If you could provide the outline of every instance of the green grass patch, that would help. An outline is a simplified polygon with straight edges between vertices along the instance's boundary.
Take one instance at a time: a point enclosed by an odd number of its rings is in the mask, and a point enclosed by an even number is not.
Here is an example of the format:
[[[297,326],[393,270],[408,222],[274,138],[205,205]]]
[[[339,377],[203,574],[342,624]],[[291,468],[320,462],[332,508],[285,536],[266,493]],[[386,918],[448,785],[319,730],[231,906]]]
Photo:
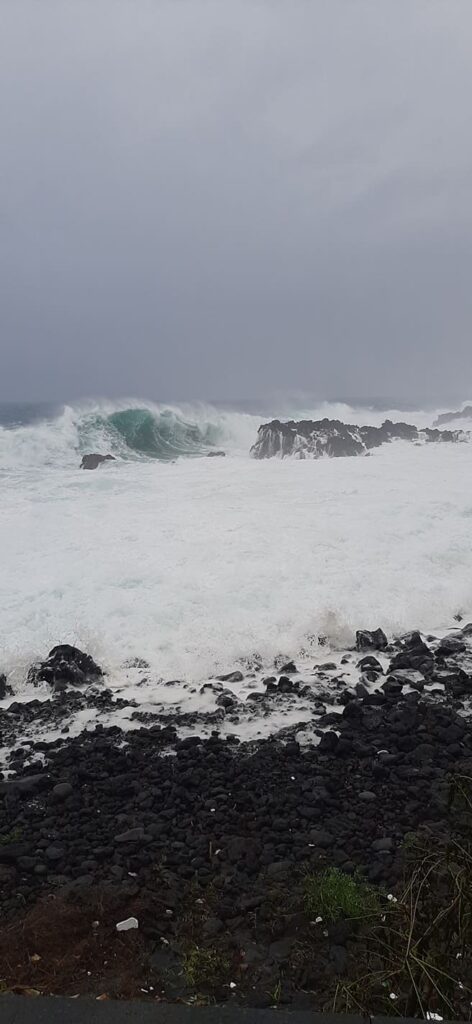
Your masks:
[[[378,896],[374,889],[358,876],[350,876],[333,867],[313,875],[308,875],[305,880],[305,909],[311,917],[320,916],[328,922],[335,922],[341,918],[356,919],[361,919],[374,916],[380,913],[380,904]]]
[[[4,846],[18,842],[22,836],[22,829],[19,827],[17,827],[6,834],[0,835],[0,846]]]
[[[183,967],[187,983],[193,988],[206,987],[216,987],[226,981],[230,968],[230,962],[226,956],[213,948],[205,948],[194,945],[186,954]]]

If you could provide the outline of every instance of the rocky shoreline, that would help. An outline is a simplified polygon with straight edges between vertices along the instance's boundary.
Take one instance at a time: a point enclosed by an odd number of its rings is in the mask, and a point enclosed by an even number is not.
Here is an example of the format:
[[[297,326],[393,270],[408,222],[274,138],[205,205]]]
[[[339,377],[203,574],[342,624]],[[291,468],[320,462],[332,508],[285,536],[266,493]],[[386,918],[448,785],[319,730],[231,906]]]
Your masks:
[[[289,725],[263,741],[245,742],[220,730],[223,717],[234,715],[238,701],[230,691],[238,672],[214,683],[222,687],[213,735],[199,736],[197,716],[192,734],[182,737],[175,721],[161,720],[130,731],[100,724],[92,731],[40,740],[24,739],[23,724],[28,715],[60,716],[57,709],[89,699],[110,708],[115,702],[99,667],[91,658],[64,644],[32,670],[32,678],[52,686],[51,701],[17,705],[0,711],[2,738],[17,736],[0,783],[0,943],[3,985],[9,990],[167,999],[233,1001],[255,1006],[284,1004],[315,1009],[359,1009],[359,968],[370,955],[371,928],[387,928],[393,906],[405,909],[404,894],[414,851],[443,851],[442,880],[435,887],[436,904],[446,912],[452,901],[443,876],[452,840],[468,852],[470,807],[457,805],[458,779],[467,799],[472,776],[472,733],[468,711],[472,688],[472,625],[468,625],[439,640],[412,633],[390,645],[381,630],[357,632],[357,651],[346,652],[341,660],[352,669],[349,679],[333,684],[335,711],[324,708],[318,681],[301,685],[295,663],[269,678],[252,704],[263,714],[265,705],[279,701],[305,703],[315,711],[310,722]],[[472,982],[470,966],[463,955],[464,936],[453,932],[439,963],[453,980],[425,991],[422,977],[415,983],[429,1011],[444,1011],[448,999],[458,1011]],[[331,913],[320,890],[309,902],[306,891],[329,870],[342,886],[348,878],[370,904],[372,891],[379,907],[378,922],[360,922],[365,914]],[[382,982],[363,987],[367,1012],[419,1012],[415,991],[402,974],[382,964]],[[118,934],[117,922],[135,917],[139,927]],[[328,678],[338,667],[327,661],[321,674]]]
[[[440,430],[436,428],[419,429],[413,425],[401,422],[395,424],[390,420],[385,420],[380,427],[346,424],[340,421],[326,418],[318,421],[307,420],[282,422],[276,419],[259,427],[257,440],[250,452],[253,458],[262,459],[293,456],[297,458],[348,457],[368,454],[371,450],[395,440],[401,440],[416,443],[459,442],[468,440],[468,433],[460,430]]]

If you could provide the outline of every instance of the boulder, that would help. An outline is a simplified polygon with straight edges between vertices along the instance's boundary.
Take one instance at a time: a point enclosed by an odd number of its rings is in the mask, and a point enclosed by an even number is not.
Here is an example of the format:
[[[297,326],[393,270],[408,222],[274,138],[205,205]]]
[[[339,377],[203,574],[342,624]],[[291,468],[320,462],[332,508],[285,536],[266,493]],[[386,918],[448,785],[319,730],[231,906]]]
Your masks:
[[[84,454],[82,459],[80,468],[90,470],[96,469],[103,463],[109,461],[116,461],[114,456],[109,454],[103,455],[96,453],[91,453],[89,454]]]
[[[56,688],[61,688],[62,684],[85,685],[91,682],[96,682],[103,674],[102,670],[95,662],[91,656],[84,653],[71,645],[65,644],[53,648],[45,661],[31,667],[28,674],[28,681],[34,685],[44,681]]]
[[[359,426],[325,418],[317,421],[308,420],[283,422],[279,420],[274,420],[259,426],[257,441],[251,449],[251,456],[260,459],[291,456],[299,458],[346,457],[368,454],[371,449],[398,439],[410,442],[427,441],[457,441],[466,439],[466,435],[461,431],[419,430],[416,426],[401,422],[396,424],[387,419],[380,427],[370,426]]]
[[[383,649],[387,647],[387,638],[383,630],[379,628],[373,631],[365,630],[360,630],[356,632],[356,646],[359,651],[367,649]]]
[[[222,450],[218,450],[214,451],[212,450],[207,453],[207,457],[210,458],[220,457],[224,457],[226,456],[226,452]]]

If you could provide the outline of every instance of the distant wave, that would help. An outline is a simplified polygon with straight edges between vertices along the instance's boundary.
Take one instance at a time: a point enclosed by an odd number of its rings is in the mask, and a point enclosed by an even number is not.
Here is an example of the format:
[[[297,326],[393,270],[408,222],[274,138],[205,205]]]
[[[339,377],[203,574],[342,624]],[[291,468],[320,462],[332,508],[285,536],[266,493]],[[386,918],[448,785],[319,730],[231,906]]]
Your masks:
[[[105,415],[95,413],[89,416],[85,416],[79,424],[79,441],[81,450],[91,446],[89,442],[102,438],[101,446],[125,458],[139,456],[166,461],[181,456],[193,456],[202,455],[220,442],[222,433],[221,429],[217,424],[189,422],[176,412],[170,409],[154,412],[150,409],[141,407],[124,409]]]
[[[3,421],[0,407],[0,472],[27,467],[78,465],[80,456],[86,452],[110,453],[123,460],[156,460],[165,462],[184,457],[188,458],[204,456],[216,448],[223,448],[229,452],[248,455],[262,418],[243,412],[227,410],[201,404],[178,407],[143,401],[114,401],[102,400],[63,406],[53,411],[32,410],[28,407],[16,407],[14,417],[8,409]]]
[[[21,468],[62,467],[78,467],[81,455],[86,452],[110,453],[124,460],[168,462],[178,458],[193,458],[205,455],[217,446],[230,454],[249,457],[249,452],[256,439],[259,426],[268,419],[267,408],[249,412],[246,405],[231,408],[201,403],[166,405],[140,399],[131,399],[93,400],[57,407],[31,406],[0,406],[0,473],[18,472]],[[302,405],[294,400],[275,399],[271,414],[281,419],[321,419],[325,417],[339,419],[347,423],[379,425],[385,418],[385,411],[371,408],[353,408],[341,403],[322,402]],[[420,427],[430,426],[435,413],[420,410],[411,414],[411,422]],[[394,421],[402,418],[401,412],[393,409],[388,411],[388,417]]]

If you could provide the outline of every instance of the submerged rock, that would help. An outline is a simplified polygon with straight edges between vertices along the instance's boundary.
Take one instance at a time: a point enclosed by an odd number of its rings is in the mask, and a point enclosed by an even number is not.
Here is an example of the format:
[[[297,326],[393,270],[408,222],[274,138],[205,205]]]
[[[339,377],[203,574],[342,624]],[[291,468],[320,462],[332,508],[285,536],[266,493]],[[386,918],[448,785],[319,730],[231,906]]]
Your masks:
[[[104,455],[96,453],[91,453],[89,454],[84,454],[82,459],[80,468],[90,470],[95,469],[103,463],[109,461],[116,461],[115,457],[110,454]]]

